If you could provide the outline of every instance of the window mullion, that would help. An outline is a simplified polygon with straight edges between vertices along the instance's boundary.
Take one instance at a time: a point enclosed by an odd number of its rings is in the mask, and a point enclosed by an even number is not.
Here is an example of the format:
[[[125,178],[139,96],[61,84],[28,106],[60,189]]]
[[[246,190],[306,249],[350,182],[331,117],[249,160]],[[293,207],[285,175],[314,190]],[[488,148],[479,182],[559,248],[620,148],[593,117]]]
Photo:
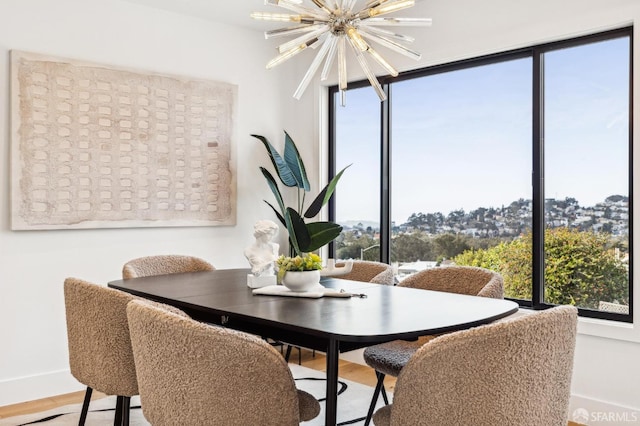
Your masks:
[[[380,127],[381,149],[381,165],[380,200],[381,204],[380,209],[380,261],[386,263],[390,263],[391,227],[391,196],[390,192],[391,182],[391,113],[390,105],[391,95],[391,84],[385,83],[383,87],[387,97],[386,101],[381,102],[381,129]]]
[[[532,197],[532,274],[532,304],[534,308],[540,307],[543,301],[544,275],[544,231],[545,227],[544,216],[544,202],[545,198],[544,191],[544,55],[539,49],[533,49],[533,80],[532,84],[533,88],[532,131],[533,144]]]

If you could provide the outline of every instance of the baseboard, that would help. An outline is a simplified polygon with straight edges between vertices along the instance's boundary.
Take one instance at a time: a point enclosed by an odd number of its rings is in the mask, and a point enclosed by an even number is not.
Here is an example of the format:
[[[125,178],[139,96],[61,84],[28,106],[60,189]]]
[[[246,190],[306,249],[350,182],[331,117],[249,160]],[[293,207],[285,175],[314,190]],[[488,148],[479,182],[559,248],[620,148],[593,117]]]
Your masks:
[[[0,406],[10,405],[49,397],[64,394],[80,391],[87,388],[79,383],[70,373],[68,369],[40,375],[29,376],[16,378],[0,382]]]

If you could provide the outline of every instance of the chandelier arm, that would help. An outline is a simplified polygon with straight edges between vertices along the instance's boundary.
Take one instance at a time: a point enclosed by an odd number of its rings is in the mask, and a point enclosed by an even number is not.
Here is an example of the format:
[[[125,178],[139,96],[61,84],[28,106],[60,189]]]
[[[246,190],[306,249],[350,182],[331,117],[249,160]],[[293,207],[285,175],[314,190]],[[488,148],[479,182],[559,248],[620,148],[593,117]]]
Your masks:
[[[293,47],[300,44],[303,44],[312,39],[316,38],[328,30],[328,25],[324,25],[316,30],[315,30],[303,35],[299,37],[284,43],[278,46],[278,51],[281,53],[291,49]]]
[[[310,47],[315,50],[316,49],[320,46],[323,45],[326,40],[327,40],[328,36],[331,33],[325,32],[318,37],[314,43],[309,46]]]
[[[375,27],[371,25],[365,21],[360,23],[359,28],[360,32],[364,32],[364,31],[380,36],[403,41],[410,43],[414,42],[415,38],[410,36],[397,33],[384,29]]]
[[[329,15],[333,14],[332,13],[332,9],[331,11],[324,2],[323,0],[312,0],[313,3],[322,10]]]
[[[344,0],[343,5],[344,10],[351,12],[353,9],[357,1],[358,0]]]
[[[324,44],[323,44],[307,71],[300,83],[294,94],[294,98],[299,100],[308,86],[311,80],[316,73],[322,61],[328,52],[331,45],[330,40],[325,40]]]
[[[336,55],[337,45],[338,41],[338,37],[330,36],[330,41],[331,45],[329,49],[327,57],[321,75],[321,81],[327,80],[330,69],[335,59]]]
[[[388,2],[390,0],[368,0],[367,3],[366,8],[369,9],[375,8],[383,4]]]
[[[369,8],[376,7],[381,4],[386,3],[391,0],[367,0],[367,7]]]
[[[360,32],[362,36],[388,48],[406,56],[412,59],[417,60],[421,59],[421,55],[420,53],[407,48],[399,43],[384,37],[379,36],[372,34],[361,28]]]
[[[341,36],[338,41],[338,74],[339,86],[340,90],[347,90],[347,78],[346,55],[346,45],[345,47],[346,40],[344,36]]]
[[[274,37],[278,37],[295,35],[316,30],[317,29],[326,24],[318,23],[320,24],[306,25],[302,25],[291,27],[286,27],[268,31],[265,32],[265,39],[269,39]]]
[[[357,18],[364,20],[386,14],[399,11],[405,9],[415,6],[415,0],[399,0],[392,2],[387,2],[374,7],[365,8],[356,15]]]
[[[287,22],[302,22],[303,17],[300,15],[286,14],[282,13],[260,12],[254,12],[250,14],[250,17],[256,20],[268,21]]]
[[[350,38],[347,38],[353,50],[360,65],[371,85],[373,87],[381,101],[385,101],[387,98],[385,93],[376,77],[370,68],[363,53]]]
[[[266,0],[265,4],[282,7],[282,8],[298,13],[320,19],[326,19],[329,17],[325,14],[319,13],[319,11],[297,4],[293,3],[289,0]]]
[[[431,26],[432,22],[432,18],[411,18],[389,17],[374,17],[361,21],[367,25],[388,26]]]
[[[396,78],[399,74],[397,70],[387,61],[374,49],[369,45],[368,50],[367,48],[366,52],[391,75]]]
[[[269,61],[267,65],[267,69],[272,68],[290,59],[298,54],[314,43],[318,39],[313,39],[305,43],[295,46],[289,50],[277,56],[270,61]]]
[[[350,40],[353,46],[363,52],[366,52],[377,62],[390,74],[394,77],[398,75],[398,71],[392,66],[376,51],[364,40],[355,27],[349,27],[346,32],[346,33]]]

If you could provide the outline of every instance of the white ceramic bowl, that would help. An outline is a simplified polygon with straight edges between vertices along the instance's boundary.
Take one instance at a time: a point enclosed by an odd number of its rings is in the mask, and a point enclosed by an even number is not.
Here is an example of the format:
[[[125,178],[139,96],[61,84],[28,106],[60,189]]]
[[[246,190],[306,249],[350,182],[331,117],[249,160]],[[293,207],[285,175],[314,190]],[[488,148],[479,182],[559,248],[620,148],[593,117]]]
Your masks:
[[[311,271],[287,271],[282,280],[283,285],[287,287],[290,290],[296,292],[305,292],[315,287],[319,284],[320,276],[320,270],[313,270]]]

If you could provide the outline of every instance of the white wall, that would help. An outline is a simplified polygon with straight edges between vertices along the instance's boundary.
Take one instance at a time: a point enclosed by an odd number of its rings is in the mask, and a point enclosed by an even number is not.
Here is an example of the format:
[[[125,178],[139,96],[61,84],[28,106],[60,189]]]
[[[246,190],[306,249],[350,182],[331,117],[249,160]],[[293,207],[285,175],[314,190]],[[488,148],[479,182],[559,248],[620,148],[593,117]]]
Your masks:
[[[241,251],[250,241],[251,225],[258,219],[271,216],[260,200],[270,196],[255,168],[265,164],[264,153],[247,134],[260,133],[281,145],[283,127],[293,135],[306,161],[309,174],[317,188],[317,176],[324,174],[324,157],[310,160],[321,149],[326,133],[322,121],[324,92],[316,80],[300,102],[290,98],[313,55],[306,53],[268,73],[263,67],[271,55],[263,38],[250,31],[219,25],[115,1],[79,0],[1,0],[0,9],[0,77],[0,137],[4,138],[0,178],[1,203],[0,224],[0,405],[74,390],[73,379],[69,381],[61,284],[64,278],[71,275],[102,283],[118,278],[124,260],[153,252],[182,252],[202,256],[220,267],[245,266]],[[25,232],[9,232],[9,204],[8,49],[20,49],[154,71],[206,78],[239,84],[236,139],[238,146],[238,223],[236,227]],[[401,30],[419,38],[413,47],[424,54],[419,64],[381,48],[385,56],[402,71],[625,25],[640,20],[639,0],[457,0],[423,0],[410,13],[434,19],[432,28]],[[640,327],[613,327],[593,321],[581,321],[573,379],[573,408],[624,410],[625,406],[640,410]],[[640,41],[635,33],[635,81],[640,81]],[[362,77],[355,66],[349,68],[354,79]],[[640,84],[636,84],[634,99],[638,105]],[[636,292],[635,304],[640,307],[640,291]],[[635,323],[640,325],[640,314],[636,313]]]
[[[113,0],[1,0],[0,5],[0,190],[0,360],[0,406],[81,389],[69,375],[62,284],[65,277],[72,276],[103,284],[120,277],[122,265],[128,259],[156,253],[179,253],[200,256],[220,268],[247,267],[242,250],[253,241],[253,223],[261,218],[273,218],[273,212],[261,201],[270,195],[257,166],[269,164],[264,149],[251,133],[265,134],[276,144],[282,144],[283,115],[280,73],[265,71],[265,64],[270,56],[261,33],[222,25]],[[14,232],[10,230],[9,165],[9,52],[11,48],[155,72],[188,76],[237,84],[238,92],[234,141],[237,145],[237,225],[224,227],[117,229]]]

